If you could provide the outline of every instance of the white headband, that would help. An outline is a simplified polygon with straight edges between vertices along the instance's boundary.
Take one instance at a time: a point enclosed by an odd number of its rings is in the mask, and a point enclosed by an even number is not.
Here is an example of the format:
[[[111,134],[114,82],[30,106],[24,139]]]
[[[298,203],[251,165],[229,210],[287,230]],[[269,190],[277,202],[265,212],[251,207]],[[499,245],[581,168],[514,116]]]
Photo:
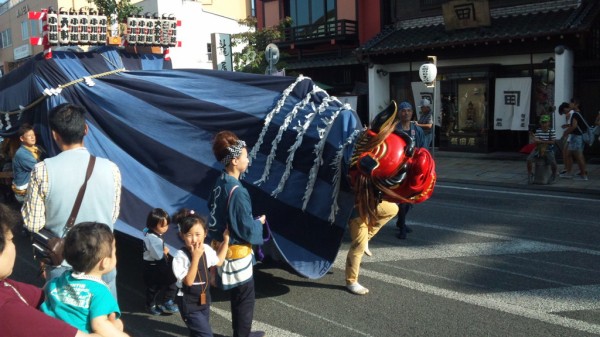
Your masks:
[[[229,152],[221,161],[222,164],[226,166],[235,158],[237,158],[241,155],[242,151],[242,149],[246,147],[246,143],[245,142],[241,140],[237,140],[236,144],[231,146],[227,147],[228,152]]]

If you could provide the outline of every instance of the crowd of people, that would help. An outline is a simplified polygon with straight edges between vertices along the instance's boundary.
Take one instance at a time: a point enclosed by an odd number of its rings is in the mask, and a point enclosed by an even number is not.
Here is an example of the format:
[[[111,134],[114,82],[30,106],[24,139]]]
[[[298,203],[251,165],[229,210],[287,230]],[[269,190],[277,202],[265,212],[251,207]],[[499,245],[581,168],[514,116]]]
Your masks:
[[[569,179],[586,181],[589,179],[585,159],[583,152],[586,145],[583,135],[587,132],[589,128],[595,127],[596,136],[600,135],[600,110],[593,124],[589,125],[583,116],[579,100],[575,99],[571,99],[570,103],[564,102],[558,106],[558,114],[565,117],[564,123],[559,124],[563,131],[562,138],[556,139],[556,131],[551,127],[552,117],[549,112],[539,116],[539,125],[534,129],[530,130],[530,137],[535,145],[533,149],[527,157],[527,173],[529,183],[534,183],[535,178],[533,170],[535,160],[543,160],[545,164],[550,166],[552,173],[547,183],[551,184],[556,181],[557,176],[563,179]],[[558,172],[556,157],[556,150],[560,147],[564,165],[562,170]],[[573,164],[577,164],[579,171],[573,175]]]
[[[0,288],[0,325],[8,336],[127,336],[121,316],[116,287],[117,265],[114,225],[120,213],[121,175],[117,165],[105,158],[96,158],[84,147],[84,138],[88,131],[83,107],[71,104],[62,104],[49,111],[49,123],[53,139],[61,152],[54,157],[44,158],[44,152],[36,143],[33,127],[24,124],[19,131],[21,145],[13,154],[14,181],[13,190],[17,201],[22,202],[21,217],[9,206],[0,203],[0,280],[4,286]],[[255,300],[252,266],[255,262],[252,245],[261,244],[266,216],[253,217],[249,194],[239,180],[249,165],[246,143],[231,132],[225,131],[215,135],[213,150],[216,160],[223,164],[223,172],[212,190],[209,202],[210,215],[208,223],[201,215],[189,209],[182,209],[172,216],[160,208],[152,209],[147,217],[143,253],[143,276],[146,287],[146,309],[152,315],[179,313],[192,336],[213,336],[210,324],[210,284],[228,291],[231,299],[233,337],[261,337],[265,332],[251,330]],[[13,241],[13,228],[21,222],[31,236],[43,229],[64,240],[61,263],[53,264],[40,262],[41,271],[46,283],[43,289],[9,279],[15,263],[16,251]],[[172,256],[162,237],[172,223],[177,225],[182,247]]]
[[[120,212],[121,176],[118,166],[104,158],[94,158],[84,146],[84,138],[88,131],[83,107],[64,103],[50,110],[49,121],[52,136],[61,152],[52,158],[45,158],[45,151],[37,145],[33,128],[23,124],[19,131],[20,147],[15,152],[13,190],[18,201],[22,202],[21,217],[6,205],[0,204],[0,280],[0,306],[5,314],[0,317],[0,324],[10,336],[31,336],[44,334],[55,336],[127,336],[119,307],[116,284],[116,247],[113,229]],[[255,261],[253,246],[262,244],[266,215],[253,216],[250,195],[239,179],[249,166],[246,143],[230,131],[221,131],[213,139],[213,155],[224,168],[210,192],[207,218],[186,207],[171,215],[161,208],[153,208],[147,216],[143,249],[143,277],[146,288],[145,307],[150,315],[179,314],[193,336],[213,336],[210,324],[211,286],[219,287],[229,293],[234,337],[261,337],[265,332],[252,331],[255,296],[253,269]],[[384,225],[396,217],[398,239],[405,239],[412,230],[406,225],[406,217],[413,204],[380,200],[374,208],[375,220],[366,221],[356,214],[349,222],[351,243],[346,260],[345,280],[348,291],[357,295],[365,295],[370,291],[358,282],[361,262],[364,254],[371,256],[368,244]],[[15,262],[15,247],[13,241],[13,227],[21,221],[28,232],[35,233],[45,228],[58,237],[64,237],[64,262],[57,265],[42,265],[42,272],[47,282],[43,289],[9,279]],[[398,104],[398,116],[393,126],[395,133],[402,134],[407,152],[431,146],[432,124],[430,102],[424,99],[420,102],[421,116],[416,119],[409,101]],[[565,159],[571,158],[579,164],[581,179],[587,179],[586,163],[582,160],[581,117],[577,101],[558,107],[568,122],[564,125],[566,141]],[[542,114],[539,127],[533,135],[538,148],[528,157],[528,174],[532,175],[530,161],[544,154],[552,166],[553,180],[557,175],[556,159],[552,156],[555,139],[554,130],[549,127],[550,117]],[[173,255],[162,238],[170,225],[176,225],[182,245]],[[559,175],[564,178],[571,174],[572,161],[565,160],[565,170]],[[75,227],[67,226],[69,218],[75,216],[77,220]],[[74,216],[75,203],[81,204]],[[600,113],[595,123],[600,126]]]

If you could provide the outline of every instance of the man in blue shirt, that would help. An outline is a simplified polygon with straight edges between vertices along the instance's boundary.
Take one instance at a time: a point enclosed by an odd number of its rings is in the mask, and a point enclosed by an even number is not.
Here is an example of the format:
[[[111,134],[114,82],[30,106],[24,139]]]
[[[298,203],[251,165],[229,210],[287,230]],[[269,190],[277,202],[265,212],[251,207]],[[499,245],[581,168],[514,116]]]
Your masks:
[[[400,122],[396,125],[396,130],[404,132],[410,136],[415,145],[415,148],[423,147],[425,144],[425,135],[422,128],[413,120],[413,109],[411,104],[405,101],[399,104]],[[408,203],[399,204],[399,210],[397,216],[397,223],[396,225],[400,231],[396,236],[400,239],[406,239],[407,233],[413,232],[410,228],[406,226],[406,215],[413,205]]]

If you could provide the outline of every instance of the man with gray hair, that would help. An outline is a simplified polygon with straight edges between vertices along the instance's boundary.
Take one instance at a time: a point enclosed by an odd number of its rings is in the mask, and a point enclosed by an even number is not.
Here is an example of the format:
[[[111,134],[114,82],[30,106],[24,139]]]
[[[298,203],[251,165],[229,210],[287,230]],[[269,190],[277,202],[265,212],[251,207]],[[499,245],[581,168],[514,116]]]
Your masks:
[[[427,99],[422,99],[420,102],[420,108],[421,112],[416,125],[420,126],[424,133],[424,142],[423,146],[429,150],[430,146],[434,146],[432,143],[433,119],[432,111],[431,106],[431,102]]]

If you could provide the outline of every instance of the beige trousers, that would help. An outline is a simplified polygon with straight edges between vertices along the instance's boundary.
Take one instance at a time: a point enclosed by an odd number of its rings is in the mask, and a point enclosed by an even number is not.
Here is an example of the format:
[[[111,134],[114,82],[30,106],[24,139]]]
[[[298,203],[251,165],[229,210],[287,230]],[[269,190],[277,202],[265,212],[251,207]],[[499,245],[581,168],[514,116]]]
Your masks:
[[[377,212],[381,218],[374,226],[370,227],[358,217],[351,219],[349,226],[351,240],[351,245],[347,256],[345,274],[347,284],[352,284],[357,282],[361,261],[366,247],[369,240],[376,235],[379,230],[398,213],[398,205],[394,203],[383,201],[377,207]]]

